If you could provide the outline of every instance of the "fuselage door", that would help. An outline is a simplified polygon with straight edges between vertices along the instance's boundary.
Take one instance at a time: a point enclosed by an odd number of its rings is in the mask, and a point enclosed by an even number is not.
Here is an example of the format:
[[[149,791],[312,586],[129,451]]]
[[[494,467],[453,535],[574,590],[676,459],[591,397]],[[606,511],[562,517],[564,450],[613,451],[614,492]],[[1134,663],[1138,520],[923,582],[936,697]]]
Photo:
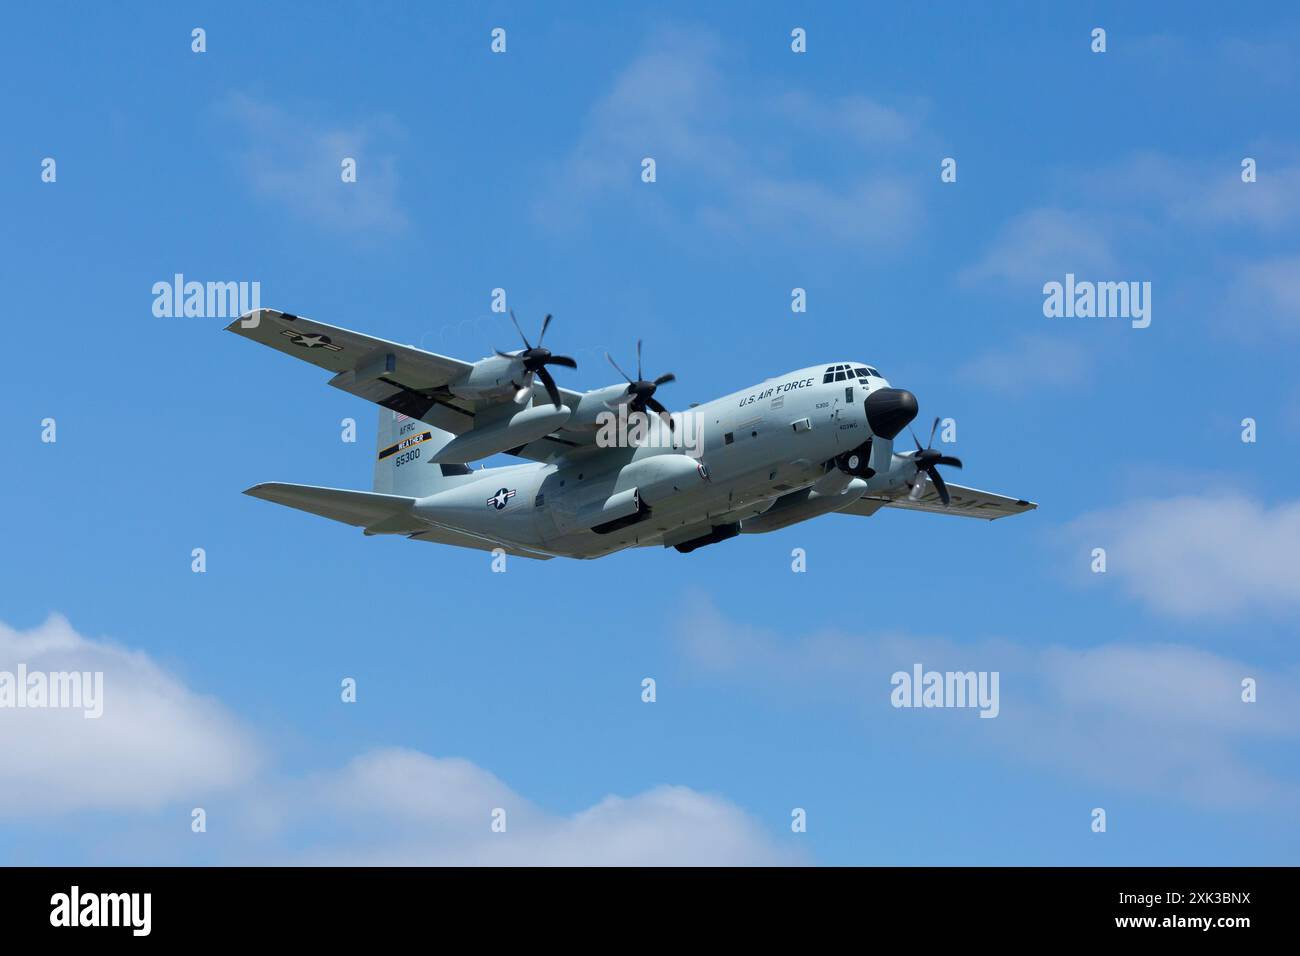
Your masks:
[[[835,430],[837,447],[846,450],[856,447],[863,439],[859,429],[855,427],[856,418],[853,414],[854,408],[854,400],[860,390],[851,381],[835,384],[831,408],[832,424]]]

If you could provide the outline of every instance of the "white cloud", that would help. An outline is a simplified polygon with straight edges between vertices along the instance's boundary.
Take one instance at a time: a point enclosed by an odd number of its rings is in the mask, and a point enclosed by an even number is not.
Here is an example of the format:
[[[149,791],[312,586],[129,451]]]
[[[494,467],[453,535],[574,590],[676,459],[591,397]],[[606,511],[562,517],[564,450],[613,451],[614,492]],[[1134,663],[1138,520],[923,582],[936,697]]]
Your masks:
[[[1215,495],[1189,495],[1139,501],[1085,515],[1072,523],[1073,538],[1107,550],[1108,580],[1118,580],[1123,588],[1158,612],[1185,617],[1250,610],[1288,612],[1300,607],[1300,563],[1295,558],[1296,543],[1300,540],[1300,502],[1287,502],[1269,507],[1227,490]]]
[[[435,757],[409,749],[381,748],[365,752],[341,768],[294,777],[266,771],[261,747],[217,701],[197,695],[140,652],[83,637],[58,615],[26,633],[0,623],[0,670],[103,671],[104,711],[98,719],[85,719],[80,710],[0,709],[0,820],[57,821],[60,814],[90,810],[129,813],[130,840],[88,832],[86,850],[100,862],[139,864],[210,854],[225,863],[608,865],[765,865],[806,861],[800,849],[779,845],[759,823],[726,798],[680,786],[659,786],[628,797],[608,796],[580,812],[563,816],[542,809],[469,760]],[[208,809],[212,829],[192,839],[186,824],[190,806]],[[490,827],[494,808],[506,810],[507,831],[495,834]]]
[[[233,94],[220,105],[220,112],[241,127],[247,143],[239,152],[241,170],[257,193],[282,205],[297,216],[332,229],[360,234],[401,231],[408,222],[397,201],[398,175],[390,144],[402,135],[394,121],[380,115],[350,127],[320,126],[275,106],[243,94]],[[357,164],[357,181],[345,184],[341,178],[343,158],[353,158]]]
[[[1255,318],[1255,327],[1267,330],[1274,330],[1279,328],[1300,329],[1300,255],[1274,257],[1246,264],[1241,267],[1233,289],[1231,305],[1235,314]]]
[[[701,229],[740,238],[757,229],[800,247],[835,240],[863,250],[895,248],[913,233],[924,212],[914,179],[889,167],[881,152],[912,143],[920,122],[913,116],[860,95],[822,101],[800,92],[768,94],[730,82],[719,65],[727,47],[699,31],[662,32],[615,80],[611,89],[594,103],[576,147],[550,174],[550,189],[534,207],[539,220],[556,229],[637,189],[655,189],[638,197],[634,213],[657,219],[666,228],[687,231]],[[790,172],[792,153],[848,158],[847,164],[816,180]],[[658,182],[651,188],[638,181],[643,157],[656,160]],[[912,103],[913,115],[923,108]]]
[[[1239,157],[1225,160],[1196,161],[1154,152],[1140,152],[1101,169],[1069,177],[1078,181],[1076,189],[1085,203],[1144,209],[1148,219],[1164,228],[1193,227],[1201,230],[1241,225],[1268,233],[1293,225],[1300,216],[1300,167],[1277,155],[1276,148],[1260,151],[1243,148],[1243,153],[1257,159],[1257,182],[1243,183]]]
[[[895,109],[865,96],[855,94],[837,98],[821,99],[800,91],[789,91],[776,97],[772,105],[776,112],[793,124],[833,136],[848,136],[859,146],[873,148],[910,142],[920,129],[920,118],[927,108],[923,101],[912,101],[906,111]]]
[[[972,358],[960,367],[957,374],[963,380],[979,387],[1006,394],[1021,394],[1039,389],[1077,386],[1085,380],[1091,362],[1087,350],[1077,343],[1057,337],[1037,335],[1023,337],[1002,348],[988,350]]]
[[[609,796],[572,816],[547,813],[468,760],[434,757],[406,749],[383,749],[366,753],[338,771],[318,775],[284,795],[295,816],[309,815],[331,833],[326,846],[300,852],[287,845],[270,852],[275,861],[291,863],[385,865],[766,865],[801,861],[803,857],[792,848],[780,848],[752,818],[726,799],[678,786],[661,786],[628,798]],[[492,812],[498,808],[505,810],[506,832],[491,832]]]
[[[103,672],[102,717],[86,720],[81,710],[0,708],[0,817],[57,813],[81,809],[150,810],[176,800],[194,800],[247,781],[258,765],[258,750],[251,737],[218,702],[194,693],[151,661],[146,655],[79,635],[63,617],[53,615],[43,624],[24,633],[0,623],[0,669],[14,674],[21,663],[31,672]]]
[[[1203,253],[1197,241],[1204,237],[1222,238],[1225,229],[1238,229],[1255,241],[1281,242],[1300,221],[1300,166],[1292,161],[1293,151],[1242,149],[1260,161],[1257,183],[1242,183],[1239,158],[1198,161],[1143,151],[1097,170],[1059,170],[1060,190],[1071,198],[1062,204],[1038,206],[1017,214],[1003,225],[983,255],[960,273],[964,281],[992,280],[1038,287],[1071,271],[1080,278],[1139,279],[1145,271],[1144,261],[1153,251],[1186,243],[1188,260]],[[1207,261],[1188,270],[1182,284],[1227,269],[1230,276],[1202,294],[1207,299],[1218,299],[1217,312],[1229,311],[1256,321],[1234,321],[1233,326],[1300,327],[1300,281],[1296,280],[1298,258],[1288,247],[1259,261]]]
[[[1300,731],[1300,681],[1296,674],[1269,673],[1208,651],[1166,644],[1108,644],[1093,648],[1017,645],[1001,639],[963,643],[891,632],[867,636],[827,630],[793,638],[726,620],[707,600],[699,600],[679,625],[678,637],[688,660],[703,671],[775,689],[787,707],[792,694],[805,694],[811,707],[837,701],[844,709],[863,713],[872,734],[888,733],[895,742],[911,740],[957,762],[990,753],[1107,788],[1151,792],[1202,805],[1239,806],[1295,805],[1300,799],[1294,784],[1253,754],[1252,747],[1265,741],[1295,750]],[[889,705],[891,674],[919,663],[929,670],[1000,672],[1000,714],[986,721],[965,710],[898,711]],[[1250,705],[1241,701],[1241,679],[1253,676],[1268,696]]]
[[[990,248],[980,260],[963,272],[962,279],[973,281],[989,279],[1040,287],[1047,281],[1060,281],[1068,271],[1082,278],[1110,275],[1115,269],[1115,258],[1106,227],[1095,218],[1084,213],[1057,208],[1038,208],[1019,214],[1004,226]]]

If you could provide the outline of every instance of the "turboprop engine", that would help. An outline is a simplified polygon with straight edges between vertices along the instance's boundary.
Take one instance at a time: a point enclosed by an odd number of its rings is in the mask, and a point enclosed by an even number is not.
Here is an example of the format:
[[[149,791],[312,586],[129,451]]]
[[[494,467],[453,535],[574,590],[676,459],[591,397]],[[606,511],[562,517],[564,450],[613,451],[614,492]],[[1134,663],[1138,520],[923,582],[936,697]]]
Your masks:
[[[636,488],[642,500],[651,505],[664,500],[677,493],[700,486],[709,480],[708,473],[702,462],[686,454],[660,454],[633,461],[622,468],[617,480],[616,489]]]

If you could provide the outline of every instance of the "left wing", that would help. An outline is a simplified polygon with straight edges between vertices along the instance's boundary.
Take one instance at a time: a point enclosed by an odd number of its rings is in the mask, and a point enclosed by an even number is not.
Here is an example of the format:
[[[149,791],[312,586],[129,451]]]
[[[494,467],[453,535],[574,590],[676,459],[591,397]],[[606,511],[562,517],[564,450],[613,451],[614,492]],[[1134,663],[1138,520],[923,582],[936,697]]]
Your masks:
[[[473,427],[473,405],[450,394],[448,383],[467,376],[473,364],[272,309],[259,309],[229,324],[227,330],[334,373],[329,384],[375,403],[459,435]]]
[[[948,483],[951,502],[946,508],[931,484],[927,482],[927,492],[914,501],[905,495],[895,498],[866,495],[836,513],[869,516],[882,507],[886,507],[991,520],[1011,515],[1021,514],[1038,508],[1036,503]]]
[[[334,373],[330,385],[458,436],[474,428],[477,414],[503,403],[468,399],[454,394],[448,386],[469,376],[475,364],[264,307],[228,324],[227,330]],[[579,435],[568,439],[555,436],[542,439],[512,453],[544,461],[585,442]],[[582,394],[560,387],[561,401],[573,408],[581,398]]]

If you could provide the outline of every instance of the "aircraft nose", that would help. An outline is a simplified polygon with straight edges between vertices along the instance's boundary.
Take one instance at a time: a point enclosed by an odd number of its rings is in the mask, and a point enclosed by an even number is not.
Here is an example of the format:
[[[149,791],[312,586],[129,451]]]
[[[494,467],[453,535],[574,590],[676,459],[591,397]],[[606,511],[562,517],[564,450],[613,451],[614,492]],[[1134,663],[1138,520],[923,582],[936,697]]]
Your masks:
[[[905,389],[881,388],[871,393],[865,400],[865,409],[869,426],[873,434],[885,439],[892,439],[904,429],[918,414],[918,404],[915,396]]]

